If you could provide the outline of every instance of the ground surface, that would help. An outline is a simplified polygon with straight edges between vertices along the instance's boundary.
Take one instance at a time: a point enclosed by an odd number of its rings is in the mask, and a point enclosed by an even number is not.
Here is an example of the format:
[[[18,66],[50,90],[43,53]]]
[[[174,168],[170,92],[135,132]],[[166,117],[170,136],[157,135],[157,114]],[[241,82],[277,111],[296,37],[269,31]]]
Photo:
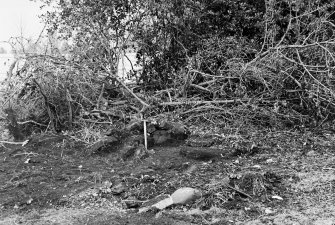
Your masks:
[[[221,156],[211,160],[196,159],[179,154],[184,145],[154,147],[146,158],[121,160],[117,153],[88,155],[84,151],[85,147],[67,137],[43,134],[34,138],[25,146],[4,144],[0,149],[0,224],[6,225],[17,224],[98,224],[184,224],[312,224],[327,225],[335,224],[334,190],[335,182],[335,134],[327,132],[283,132],[257,132],[243,136],[235,135],[225,135],[217,136],[216,146],[211,147],[222,150]],[[170,193],[181,187],[190,187],[200,189],[204,195],[193,203],[169,207],[161,211],[153,210],[143,213],[138,213],[138,208],[151,203],[146,201]]]

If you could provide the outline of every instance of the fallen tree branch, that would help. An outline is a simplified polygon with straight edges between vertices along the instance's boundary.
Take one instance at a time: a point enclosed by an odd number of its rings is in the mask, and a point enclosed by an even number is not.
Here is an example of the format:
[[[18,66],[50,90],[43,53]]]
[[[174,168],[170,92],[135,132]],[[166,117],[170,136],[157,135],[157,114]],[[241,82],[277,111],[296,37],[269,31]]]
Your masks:
[[[107,72],[109,76],[113,77],[120,85],[121,83],[121,86],[127,90],[136,100],[140,102],[143,107],[142,111],[144,111],[151,106],[145,102],[134,93],[121,79],[112,73],[106,68],[104,66],[105,71]]]
[[[198,89],[201,90],[208,92],[212,93],[211,92],[211,91],[206,88],[203,87],[195,84],[190,84],[190,87],[193,87]]]

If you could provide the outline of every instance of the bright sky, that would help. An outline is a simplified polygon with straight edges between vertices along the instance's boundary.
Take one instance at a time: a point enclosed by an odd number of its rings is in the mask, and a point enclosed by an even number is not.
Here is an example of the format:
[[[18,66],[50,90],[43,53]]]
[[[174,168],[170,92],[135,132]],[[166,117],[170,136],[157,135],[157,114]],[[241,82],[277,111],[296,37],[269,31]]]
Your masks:
[[[0,0],[0,46],[3,46],[2,42],[7,41],[12,37],[16,37],[21,36],[21,30],[23,37],[36,39],[39,35],[43,28],[43,25],[40,18],[37,17],[41,12],[39,7],[40,5],[39,1],[35,2],[28,0]]]

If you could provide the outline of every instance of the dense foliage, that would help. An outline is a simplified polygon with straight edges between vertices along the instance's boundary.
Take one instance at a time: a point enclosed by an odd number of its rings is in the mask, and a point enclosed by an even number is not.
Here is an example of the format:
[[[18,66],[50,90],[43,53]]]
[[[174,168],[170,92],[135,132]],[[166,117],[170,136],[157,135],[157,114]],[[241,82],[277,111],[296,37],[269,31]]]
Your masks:
[[[235,0],[229,0],[225,1],[172,1],[156,2],[149,10],[149,15],[152,23],[148,23],[135,34],[135,39],[139,46],[138,57],[142,59],[144,69],[141,77],[144,83],[155,89],[156,88],[160,89],[174,84],[176,79],[178,80],[178,74],[180,69],[185,68],[187,64],[195,60],[191,58],[201,52],[207,52],[209,44],[219,45],[223,44],[227,46],[219,46],[211,53],[210,60],[205,62],[201,63],[200,67],[203,72],[209,72],[215,74],[228,58],[232,55],[246,59],[250,59],[255,55],[256,49],[260,47],[262,36],[262,18],[266,7],[261,2],[256,5],[253,1]],[[232,39],[239,39],[252,44],[242,44],[236,52],[228,53],[228,49]]]
[[[171,110],[188,120],[204,119],[215,124],[232,125],[253,124],[269,126],[292,126],[300,124],[319,125],[334,117],[334,103],[335,40],[334,29],[335,25],[334,2],[329,0],[288,1],[240,0],[144,0],[99,0],[95,1],[83,0],[40,0],[46,5],[53,6],[55,10],[47,13],[44,18],[48,26],[49,38],[62,40],[62,45],[50,45],[47,54],[27,58],[27,65],[33,73],[21,72],[21,77],[12,84],[20,87],[9,92],[8,97],[19,96],[16,107],[31,107],[28,114],[34,114],[32,109],[39,105],[44,105],[44,110],[34,115],[35,120],[45,125],[51,122],[62,130],[70,128],[74,125],[81,127],[93,122],[105,123],[109,124],[121,119],[126,120],[138,113],[148,117]],[[117,76],[117,72],[120,58],[128,51],[136,51],[140,71],[132,71],[128,77],[136,81],[136,86],[131,86]],[[35,84],[39,93],[19,95],[26,87],[25,83]],[[38,98],[42,92],[46,96]]]

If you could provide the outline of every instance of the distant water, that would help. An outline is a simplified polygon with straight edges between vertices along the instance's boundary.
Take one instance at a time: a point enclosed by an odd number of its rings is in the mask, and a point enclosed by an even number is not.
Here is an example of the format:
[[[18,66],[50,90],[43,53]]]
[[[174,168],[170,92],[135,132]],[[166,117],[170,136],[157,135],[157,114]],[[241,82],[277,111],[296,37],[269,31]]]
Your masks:
[[[6,78],[7,74],[7,72],[11,64],[14,60],[14,56],[11,54],[0,54],[0,81],[2,81]]]

